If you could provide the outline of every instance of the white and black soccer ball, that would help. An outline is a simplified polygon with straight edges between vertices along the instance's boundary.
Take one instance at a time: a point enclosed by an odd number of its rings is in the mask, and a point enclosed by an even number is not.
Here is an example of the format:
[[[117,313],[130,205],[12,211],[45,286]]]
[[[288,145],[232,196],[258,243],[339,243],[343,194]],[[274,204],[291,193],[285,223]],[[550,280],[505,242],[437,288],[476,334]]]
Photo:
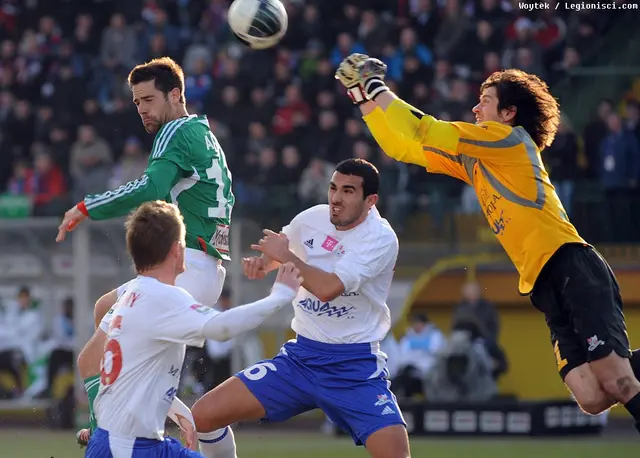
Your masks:
[[[264,49],[272,47],[280,41],[286,32],[288,24],[288,16],[284,6],[280,0],[235,0],[230,6],[228,12],[228,22],[231,30],[238,39],[245,45],[254,49]]]

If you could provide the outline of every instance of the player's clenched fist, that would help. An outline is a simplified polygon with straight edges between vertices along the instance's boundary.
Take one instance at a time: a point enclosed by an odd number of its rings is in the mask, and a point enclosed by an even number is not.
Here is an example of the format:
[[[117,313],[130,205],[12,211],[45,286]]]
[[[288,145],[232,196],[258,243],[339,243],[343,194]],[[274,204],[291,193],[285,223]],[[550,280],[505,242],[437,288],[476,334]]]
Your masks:
[[[300,270],[292,263],[285,263],[280,266],[276,278],[275,283],[280,283],[290,288],[296,292],[303,282],[303,279],[300,275]]]
[[[244,275],[251,280],[257,280],[265,278],[266,274],[266,263],[264,258],[262,257],[253,256],[248,258],[243,258],[242,263]]]
[[[377,58],[367,58],[356,65],[357,70],[367,98],[373,100],[380,94],[389,90],[384,81],[387,70],[387,65]]]
[[[360,104],[366,102],[367,100],[362,87],[359,73],[357,69],[358,65],[368,59],[368,56],[364,54],[355,53],[350,55],[341,62],[334,76],[347,88],[347,92],[349,96],[355,104]]]

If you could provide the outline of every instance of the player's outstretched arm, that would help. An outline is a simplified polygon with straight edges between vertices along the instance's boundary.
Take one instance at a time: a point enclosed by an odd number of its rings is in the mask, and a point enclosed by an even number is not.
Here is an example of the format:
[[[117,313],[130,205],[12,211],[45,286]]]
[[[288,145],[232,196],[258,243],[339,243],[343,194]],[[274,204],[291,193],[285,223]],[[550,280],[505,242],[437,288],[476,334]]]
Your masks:
[[[292,263],[287,263],[280,266],[276,280],[269,296],[253,303],[235,307],[230,310],[220,313],[210,318],[204,325],[202,332],[204,337],[219,341],[225,341],[258,327],[271,315],[293,301],[303,280],[298,269]]]
[[[87,218],[95,220],[104,220],[123,216],[144,202],[156,200],[164,200],[169,194],[172,187],[179,179],[181,175],[181,169],[173,162],[166,160],[158,160],[153,162],[139,179],[127,183],[114,190],[99,194],[86,196],[82,201],[65,213],[63,220],[58,228],[59,232],[56,241],[60,242],[64,240],[67,232],[72,231],[81,222]]]

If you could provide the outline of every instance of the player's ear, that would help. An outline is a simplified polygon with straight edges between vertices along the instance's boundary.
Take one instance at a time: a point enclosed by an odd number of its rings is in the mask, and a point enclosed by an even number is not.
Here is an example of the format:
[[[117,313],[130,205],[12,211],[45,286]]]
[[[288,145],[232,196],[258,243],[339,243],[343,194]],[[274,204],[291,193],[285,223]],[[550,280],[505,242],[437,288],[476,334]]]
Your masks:
[[[511,124],[514,122],[517,113],[517,109],[514,105],[505,109],[501,110],[500,114],[502,118],[504,123]]]
[[[379,199],[379,198],[378,194],[371,194],[365,198],[365,201],[368,207],[370,208],[375,205],[376,205]]]
[[[181,98],[181,92],[179,88],[174,88],[169,92],[169,96],[170,102],[171,102],[175,104],[179,103]]]

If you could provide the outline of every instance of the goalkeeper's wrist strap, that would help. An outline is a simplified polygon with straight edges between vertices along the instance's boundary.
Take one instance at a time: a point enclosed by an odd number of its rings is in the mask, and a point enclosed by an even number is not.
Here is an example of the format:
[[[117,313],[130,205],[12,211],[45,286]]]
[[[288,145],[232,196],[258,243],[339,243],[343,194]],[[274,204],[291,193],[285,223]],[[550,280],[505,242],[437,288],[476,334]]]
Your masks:
[[[359,85],[347,89],[347,92],[353,103],[358,105],[364,103],[368,101],[368,99],[361,86]]]
[[[379,94],[389,91],[389,88],[385,84],[382,79],[374,77],[368,80],[365,85],[365,91],[367,96],[370,100],[374,100]]]

